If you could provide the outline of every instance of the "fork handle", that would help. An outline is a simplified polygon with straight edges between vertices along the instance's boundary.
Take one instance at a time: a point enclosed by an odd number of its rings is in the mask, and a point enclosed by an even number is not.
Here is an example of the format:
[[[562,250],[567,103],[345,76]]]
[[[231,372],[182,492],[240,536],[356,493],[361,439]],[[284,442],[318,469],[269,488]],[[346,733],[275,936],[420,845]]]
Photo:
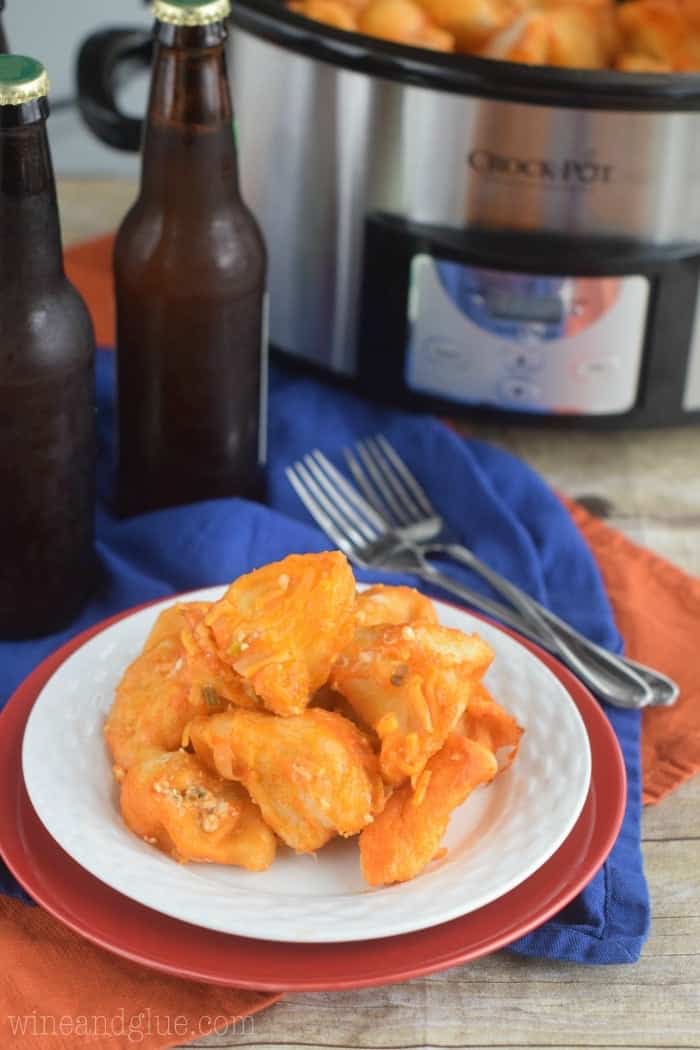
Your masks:
[[[651,703],[649,686],[632,668],[624,666],[624,690],[611,691],[608,687],[601,690],[598,683],[599,677],[594,670],[582,674],[579,670],[581,662],[570,646],[562,647],[568,652],[572,652],[575,660],[570,660],[562,654],[560,646],[551,637],[543,638],[534,627],[532,621],[524,618],[516,612],[456,581],[427,562],[419,571],[413,566],[411,571],[425,580],[522,632],[557,655],[569,666],[600,696],[612,705],[625,708],[641,708]],[[633,693],[630,687],[630,678],[641,681],[641,687],[636,687]],[[604,650],[600,650],[607,656],[613,655]]]
[[[534,626],[538,635],[537,640],[561,656],[598,694],[612,704],[619,698],[619,687],[639,689],[641,684],[646,700],[631,706],[652,705],[671,705],[678,697],[678,687],[671,679],[652,669],[613,653],[595,644],[562,619],[487,566],[468,549],[458,544],[449,544],[439,548],[445,553],[480,574],[518,608],[523,618]],[[560,646],[572,651],[577,665],[585,661],[583,675],[568,659]],[[609,677],[609,689],[592,683],[588,670],[598,679],[601,675]],[[548,645],[552,632],[557,646]],[[538,628],[542,622],[546,628],[546,634]]]
[[[648,685],[654,698],[648,702],[648,706],[671,706],[678,698],[680,690],[678,686],[671,678],[628,657],[617,656],[578,633],[573,627],[546,609],[546,617],[556,628],[559,634],[566,635],[572,645],[579,645],[591,659],[598,660],[607,664],[611,658],[624,664],[638,674]]]
[[[639,674],[613,654],[608,654],[608,659],[602,662],[596,653],[596,659],[591,659],[587,651],[582,650],[581,635],[576,648],[570,644],[568,632],[559,631],[557,622],[553,625],[546,615],[548,611],[534,599],[480,560],[474,553],[458,545],[447,549],[453,557],[458,554],[461,560],[484,578],[515,607],[518,612],[532,625],[547,646],[554,652],[595,692],[608,702],[620,696],[620,689],[633,690],[633,696],[639,691],[639,702],[645,704],[653,698],[650,687]]]
[[[652,699],[642,706],[672,706],[679,697],[679,687],[671,678],[628,657],[613,655],[613,659],[620,660],[647,682],[653,695]],[[534,630],[533,626],[512,609],[490,599],[485,598],[473,591],[472,604],[493,616],[546,648],[550,648],[545,640]],[[613,654],[579,633],[565,621],[561,620],[544,607],[541,607],[548,618],[557,625],[557,629],[568,636],[570,644],[580,646],[590,659],[606,664]],[[635,703],[621,703],[616,699],[615,706],[636,708],[641,705]]]

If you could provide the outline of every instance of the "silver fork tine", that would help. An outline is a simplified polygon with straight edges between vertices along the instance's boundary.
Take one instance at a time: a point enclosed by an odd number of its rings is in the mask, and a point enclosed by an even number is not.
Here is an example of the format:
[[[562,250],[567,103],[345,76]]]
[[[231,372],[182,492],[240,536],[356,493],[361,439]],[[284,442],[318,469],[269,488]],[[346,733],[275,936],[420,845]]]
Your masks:
[[[290,472],[292,468],[287,468],[289,478],[298,494],[319,524],[322,516],[325,524],[320,525],[346,554],[356,547],[362,547],[365,542],[362,536],[350,525],[345,522],[335,506],[327,497],[310,474],[302,462],[297,462],[293,468],[297,475],[295,480]]]
[[[285,472],[290,483],[302,502],[318,525],[333,541],[341,549],[347,554],[353,549],[347,538],[335,527],[333,522],[325,512],[321,506],[313,497],[297,474],[295,468],[296,464],[285,468]]]
[[[384,453],[391,462],[412,494],[424,514],[433,515],[435,511],[422,487],[401,458],[385,437],[379,433],[376,438]]]
[[[386,523],[379,515],[371,504],[360,496],[357,491],[335,467],[320,450],[316,449],[311,454],[316,463],[325,472],[327,485],[333,497],[340,499],[339,492],[348,503],[353,505],[373,528],[377,534],[383,534],[386,530]],[[377,535],[371,535],[369,539],[375,539]],[[353,513],[349,509],[347,513]],[[311,458],[307,456],[304,460]]]
[[[303,463],[330,502],[335,506],[338,516],[344,513],[344,521],[359,532],[362,538],[362,543],[367,543],[377,539],[374,529],[370,528],[357,512],[333,486],[324,474],[320,466],[309,456],[304,456]]]
[[[353,521],[346,517],[333,494],[329,495],[320,486],[317,480],[311,475],[305,463],[297,462],[297,469],[298,473],[310,488],[314,496],[321,504],[340,530],[345,534],[354,547],[363,547],[368,541],[361,531],[354,525]],[[367,525],[367,530],[371,539],[377,538]]]
[[[357,442],[356,448],[357,452],[376,487],[380,491],[384,501],[390,508],[393,521],[399,525],[407,524],[405,512],[393,493],[392,488],[388,486],[373,456],[373,450],[368,440]]]
[[[346,447],[343,451],[349,468],[355,481],[368,500],[387,522],[391,522],[392,518],[391,510],[384,500],[381,489],[377,490],[371,484],[367,473],[359,463],[352,449]]]
[[[369,542],[376,538],[376,534],[355,510],[350,506],[341,493],[335,489],[319,465],[311,456],[307,454],[303,461],[304,465],[328,498],[335,506],[338,515],[343,514],[346,521],[361,534],[363,542]]]
[[[314,520],[319,526],[348,557],[352,559],[353,555],[353,548],[345,536],[338,532],[330,518],[325,513],[321,507],[313,498],[297,476],[293,467],[290,466],[284,469],[290,483]]]
[[[418,505],[412,497],[411,493],[398,477],[392,464],[386,456],[384,451],[377,438],[367,439],[365,445],[371,450],[376,466],[383,476],[385,483],[392,489],[397,501],[403,506],[401,525],[408,525],[425,516]]]

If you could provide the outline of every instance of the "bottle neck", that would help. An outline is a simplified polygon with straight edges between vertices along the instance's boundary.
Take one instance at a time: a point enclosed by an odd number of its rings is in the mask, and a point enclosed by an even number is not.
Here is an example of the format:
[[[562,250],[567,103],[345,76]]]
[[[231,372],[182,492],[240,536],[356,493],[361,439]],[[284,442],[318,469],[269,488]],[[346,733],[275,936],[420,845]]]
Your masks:
[[[45,121],[38,120],[31,123],[0,127],[0,289],[12,283],[24,290],[30,290],[33,282],[58,280],[64,276],[61,239],[56,192]]]
[[[233,127],[233,115],[226,63],[225,45],[227,33],[223,22],[200,27],[178,27],[156,23],[154,65],[143,151],[142,195],[156,200],[162,205],[181,205],[185,211],[191,210],[197,200],[215,205],[217,196],[238,197],[237,158]]]

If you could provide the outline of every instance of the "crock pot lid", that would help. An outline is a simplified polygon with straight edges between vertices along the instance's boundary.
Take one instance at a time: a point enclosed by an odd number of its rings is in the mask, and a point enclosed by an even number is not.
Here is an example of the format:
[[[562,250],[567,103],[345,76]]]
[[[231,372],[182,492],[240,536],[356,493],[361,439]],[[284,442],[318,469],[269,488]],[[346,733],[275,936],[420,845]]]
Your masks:
[[[395,44],[360,34],[335,29],[293,13],[277,0],[235,0],[232,11],[233,24],[241,29],[287,49],[334,65],[387,79],[448,92],[525,103],[587,109],[651,111],[684,111],[700,109],[700,74],[644,74],[532,66],[462,55],[447,54]]]

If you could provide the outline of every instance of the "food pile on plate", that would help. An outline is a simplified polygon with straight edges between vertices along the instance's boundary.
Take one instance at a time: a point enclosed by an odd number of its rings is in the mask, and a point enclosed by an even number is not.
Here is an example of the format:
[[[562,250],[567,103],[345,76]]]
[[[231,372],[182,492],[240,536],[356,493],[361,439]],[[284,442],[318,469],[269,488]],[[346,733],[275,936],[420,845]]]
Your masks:
[[[481,638],[439,625],[433,603],[411,588],[377,586],[358,592],[348,561],[338,552],[291,556],[238,578],[219,601],[177,603],[160,614],[139,655],[123,674],[105,728],[124,819],[131,831],[179,861],[206,861],[260,870],[270,867],[280,842],[300,853],[315,852],[337,836],[358,836],[363,874],[372,886],[410,880],[441,854],[440,843],[452,812],[479,785],[488,783],[515,758],[523,730],[489,694],[482,680],[494,654]]]
[[[290,0],[288,6],[296,13],[334,27],[413,46],[527,64],[596,69],[610,68],[633,72],[696,72],[700,70],[700,0],[627,0],[621,4],[612,0]]]

